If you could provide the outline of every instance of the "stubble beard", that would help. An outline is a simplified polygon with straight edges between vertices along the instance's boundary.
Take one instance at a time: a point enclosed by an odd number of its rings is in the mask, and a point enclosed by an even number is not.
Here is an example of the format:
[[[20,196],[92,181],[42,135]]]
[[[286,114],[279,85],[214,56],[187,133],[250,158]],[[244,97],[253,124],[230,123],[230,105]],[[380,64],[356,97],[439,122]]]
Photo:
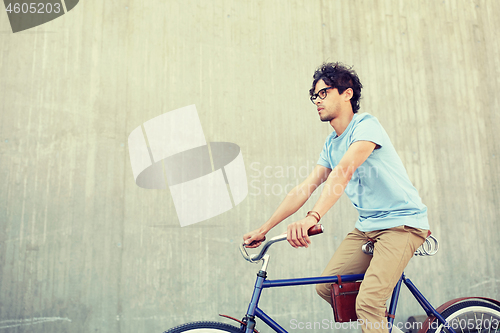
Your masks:
[[[323,122],[330,122],[338,115],[340,110],[340,106],[339,105],[335,105],[331,110],[324,114],[320,114],[320,120]],[[325,109],[324,107],[323,112],[326,112],[326,108]]]
[[[320,120],[323,122],[329,122],[334,118],[328,115],[324,115],[326,116],[320,116]]]
[[[332,114],[330,113],[326,114],[320,114],[320,120],[323,122],[329,122],[334,118]],[[326,109],[323,109],[323,111],[326,111]]]

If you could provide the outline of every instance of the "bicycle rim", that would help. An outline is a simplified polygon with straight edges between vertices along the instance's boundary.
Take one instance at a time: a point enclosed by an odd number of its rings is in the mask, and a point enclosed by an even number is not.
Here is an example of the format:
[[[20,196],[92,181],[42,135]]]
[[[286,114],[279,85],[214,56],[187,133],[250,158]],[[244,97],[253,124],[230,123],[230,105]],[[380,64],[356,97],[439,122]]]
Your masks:
[[[443,312],[442,315],[456,333],[500,333],[500,307],[489,302],[478,300],[471,301],[467,301],[452,305]],[[434,320],[428,332],[431,333],[444,333],[448,332],[445,327],[436,320]]]

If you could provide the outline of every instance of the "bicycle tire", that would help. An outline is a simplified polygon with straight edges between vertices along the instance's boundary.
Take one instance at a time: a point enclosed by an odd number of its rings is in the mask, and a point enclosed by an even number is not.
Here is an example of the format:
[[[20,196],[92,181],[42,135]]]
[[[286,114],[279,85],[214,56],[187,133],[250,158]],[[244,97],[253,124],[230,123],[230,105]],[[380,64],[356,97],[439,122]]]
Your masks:
[[[223,332],[236,333],[243,333],[244,331],[234,326],[227,324],[218,322],[202,321],[194,322],[183,324],[165,331],[164,333],[180,333],[184,332],[197,333],[219,333]]]
[[[457,333],[495,333],[500,332],[500,307],[487,301],[481,300],[469,300],[455,304],[444,310],[441,314],[450,325],[453,330]],[[431,323],[431,327],[426,331],[429,333],[444,333],[448,332],[445,327],[441,324],[438,325],[437,319]]]

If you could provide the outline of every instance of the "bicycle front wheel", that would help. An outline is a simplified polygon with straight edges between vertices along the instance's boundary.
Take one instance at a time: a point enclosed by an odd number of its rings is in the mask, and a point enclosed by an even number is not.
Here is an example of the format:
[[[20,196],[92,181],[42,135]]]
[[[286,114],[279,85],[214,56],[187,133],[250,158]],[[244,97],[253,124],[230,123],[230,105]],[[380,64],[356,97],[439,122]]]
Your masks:
[[[232,333],[243,333],[244,331],[234,326],[223,323],[215,322],[202,321],[200,322],[194,322],[181,325],[168,330],[163,333],[180,333],[184,332],[193,333],[223,333],[227,332]]]
[[[452,329],[457,333],[496,333],[500,332],[500,307],[487,301],[481,300],[469,300],[455,304],[444,310],[441,314],[449,324]],[[447,333],[446,327],[439,323],[436,318],[431,324],[431,326],[427,332],[430,333]]]

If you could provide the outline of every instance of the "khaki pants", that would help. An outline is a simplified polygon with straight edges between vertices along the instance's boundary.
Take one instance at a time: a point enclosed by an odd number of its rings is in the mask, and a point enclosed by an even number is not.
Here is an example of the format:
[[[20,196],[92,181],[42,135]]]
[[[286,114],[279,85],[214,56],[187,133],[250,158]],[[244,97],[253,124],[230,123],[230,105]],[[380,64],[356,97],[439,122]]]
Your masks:
[[[324,276],[359,274],[365,273],[356,302],[356,313],[359,321],[363,323],[362,332],[388,332],[387,323],[387,318],[385,317],[386,303],[405,268],[419,246],[423,244],[427,235],[427,230],[418,229],[406,226],[401,226],[389,229],[374,231],[364,233],[356,229],[349,233],[336,251],[322,274]],[[329,303],[332,304],[331,291],[331,284],[317,284],[316,289],[318,294]],[[376,239],[373,256],[363,253],[361,248],[363,244],[367,242],[369,238]]]

